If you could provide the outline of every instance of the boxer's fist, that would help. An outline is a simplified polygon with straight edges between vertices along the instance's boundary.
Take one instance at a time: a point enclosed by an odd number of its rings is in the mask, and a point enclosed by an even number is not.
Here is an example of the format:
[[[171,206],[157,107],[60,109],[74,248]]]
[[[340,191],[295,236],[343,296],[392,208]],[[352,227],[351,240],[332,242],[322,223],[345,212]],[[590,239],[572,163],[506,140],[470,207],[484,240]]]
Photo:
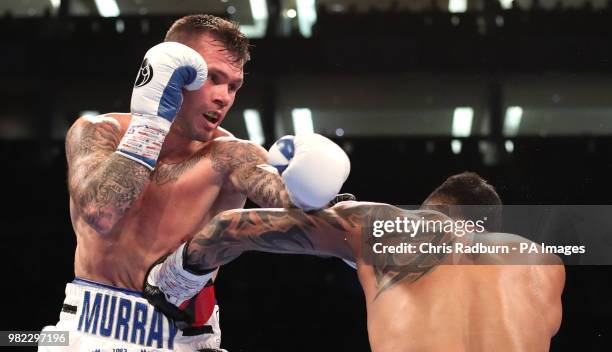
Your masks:
[[[173,42],[164,42],[153,47],[146,53],[133,89],[131,103],[131,119],[130,124],[117,149],[117,153],[142,164],[151,170],[155,168],[164,140],[182,104],[182,89],[196,90],[201,88],[207,76],[207,66],[201,55],[194,50],[182,44]]]
[[[149,268],[143,284],[143,297],[158,310],[174,321],[177,327],[183,331],[185,336],[204,333],[205,324],[209,319],[214,309],[215,303],[214,288],[211,280],[214,270],[208,273],[197,275],[187,271],[183,267],[183,254],[186,246],[182,245],[178,250],[166,257],[162,257]]]
[[[182,88],[193,91],[200,89],[207,77],[207,64],[199,53],[187,46],[176,42],[164,42],[153,47],[147,51],[136,80],[132,94],[131,103],[131,110],[132,114],[148,116],[159,116],[172,123],[182,103]]]
[[[268,163],[277,168],[283,179],[290,198],[293,204],[307,211],[323,208],[335,198],[350,173],[350,161],[345,152],[337,145],[327,138],[317,134],[306,134],[308,135],[287,136],[280,138],[270,149],[268,155]]]

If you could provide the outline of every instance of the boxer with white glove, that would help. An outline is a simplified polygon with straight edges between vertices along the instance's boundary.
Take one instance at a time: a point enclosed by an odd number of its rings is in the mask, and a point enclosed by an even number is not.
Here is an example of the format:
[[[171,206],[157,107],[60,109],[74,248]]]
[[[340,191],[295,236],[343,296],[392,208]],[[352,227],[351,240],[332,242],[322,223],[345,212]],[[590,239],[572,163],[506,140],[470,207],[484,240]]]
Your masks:
[[[337,194],[350,173],[350,161],[345,152],[332,141],[318,134],[295,136],[285,136],[278,140],[270,149],[268,156],[268,162],[277,169],[282,176],[287,190],[292,202],[305,211],[317,210],[339,202],[357,200],[352,194]],[[174,320],[178,327],[186,331],[198,329],[204,320],[198,318],[201,313],[191,311],[194,305],[205,290],[205,286],[216,268],[237,256],[245,250],[249,249],[249,245],[240,239],[212,243],[214,245],[227,245],[222,256],[217,256],[214,249],[206,254],[212,258],[223,258],[210,263],[203,269],[198,265],[189,267],[185,262],[188,250],[187,244],[183,244],[178,250],[154,263],[148,272],[143,285],[143,296],[155,307]],[[223,217],[217,216],[205,229],[214,229],[215,235],[208,234],[209,237],[222,236]]]
[[[160,153],[163,142],[182,104],[182,89],[193,91],[201,88],[207,77],[207,64],[199,53],[187,46],[176,42],[164,42],[153,47],[146,53],[133,89],[131,101],[131,110],[132,118],[129,126],[117,149],[117,153],[141,163],[150,169],[154,168]]]
[[[74,123],[66,135],[66,151],[72,225],[76,234],[75,275],[78,280],[68,285],[71,293],[66,298],[66,304],[79,307],[89,301],[84,293],[95,283],[101,292],[108,285],[140,292],[147,271],[158,258],[176,248],[219,212],[243,207],[247,198],[264,208],[292,207],[291,202],[280,175],[266,167],[267,153],[260,145],[235,138],[220,127],[232,107],[244,79],[243,65],[249,60],[249,42],[236,24],[210,15],[190,15],[177,20],[168,31],[164,43],[154,47],[147,53],[134,87],[130,113],[110,113],[95,117],[80,117]],[[219,349],[221,338],[212,286],[206,286],[187,302],[186,312],[193,307],[194,326],[209,317],[198,340]],[[164,335],[146,334],[160,339],[142,341],[141,337],[134,334],[114,347],[132,349],[133,345],[162,347],[176,350],[186,335],[174,334],[164,318]],[[88,341],[99,343],[94,334],[106,332],[91,331],[94,325],[87,325]]]
[[[288,135],[281,138],[271,147],[268,153],[268,163],[276,168],[282,176],[291,201],[298,207],[306,211],[321,209],[334,200],[350,173],[350,160],[344,151],[336,144],[327,138],[318,134],[306,134],[295,136]],[[353,195],[341,195],[337,201],[346,200],[355,200]]]

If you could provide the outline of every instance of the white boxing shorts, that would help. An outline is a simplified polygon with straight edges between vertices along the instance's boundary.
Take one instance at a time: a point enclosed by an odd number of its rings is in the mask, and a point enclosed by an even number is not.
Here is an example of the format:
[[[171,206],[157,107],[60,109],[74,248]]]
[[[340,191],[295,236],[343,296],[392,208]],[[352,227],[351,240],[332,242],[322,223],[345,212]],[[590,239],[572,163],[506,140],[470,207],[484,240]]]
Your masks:
[[[221,334],[219,326],[219,308],[216,304],[208,323],[194,336],[184,336],[181,330],[177,329],[173,322],[158,311],[143,298],[140,292],[116,287],[87,280],[77,278],[71,283],[67,283],[65,291],[66,295],[57,325],[44,327],[43,331],[69,331],[69,346],[39,346],[38,352],[55,351],[117,352],[190,351],[221,351],[220,346]]]

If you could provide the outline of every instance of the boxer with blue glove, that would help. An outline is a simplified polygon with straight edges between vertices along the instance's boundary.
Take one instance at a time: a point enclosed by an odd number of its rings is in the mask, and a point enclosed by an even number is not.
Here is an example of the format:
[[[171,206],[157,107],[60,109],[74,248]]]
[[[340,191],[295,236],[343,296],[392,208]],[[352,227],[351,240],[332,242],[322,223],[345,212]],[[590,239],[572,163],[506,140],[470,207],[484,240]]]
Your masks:
[[[66,298],[57,328],[71,331],[70,350],[93,350],[154,348],[158,349],[191,350],[198,348],[219,349],[220,337],[212,276],[200,290],[197,303],[190,306],[199,314],[196,326],[187,333],[181,332],[141,297],[142,283],[149,268],[163,255],[175,250],[221,211],[243,207],[247,197],[262,207],[294,207],[290,199],[302,200],[301,195],[290,197],[278,172],[266,166],[267,152],[259,145],[235,138],[219,126],[232,106],[243,81],[243,67],[249,58],[249,43],[236,24],[210,15],[191,15],[177,20],[168,31],[164,42],[153,47],[146,54],[133,87],[130,113],[115,113],[79,118],[69,130],[66,139],[71,218],[77,241],[75,257],[75,280],[66,286]]]

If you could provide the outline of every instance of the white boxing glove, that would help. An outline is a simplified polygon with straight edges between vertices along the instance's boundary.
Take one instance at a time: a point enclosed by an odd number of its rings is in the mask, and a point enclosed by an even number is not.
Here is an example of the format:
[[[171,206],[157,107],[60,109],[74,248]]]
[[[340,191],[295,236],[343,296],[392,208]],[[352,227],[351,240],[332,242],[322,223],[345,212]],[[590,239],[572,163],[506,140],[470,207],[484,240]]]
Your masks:
[[[182,89],[197,90],[202,87],[207,77],[207,64],[199,53],[187,46],[176,42],[164,42],[153,47],[146,53],[137,77],[132,94],[131,103],[132,118],[129,127],[117,149],[117,153],[141,163],[151,169],[154,168],[164,140],[182,104]]]
[[[323,208],[337,195],[350,172],[350,160],[344,151],[337,145],[329,139],[318,134],[306,134],[295,136],[285,136],[278,140],[270,149],[268,155],[268,163],[276,168],[282,176],[290,198],[293,204],[307,211]]]

